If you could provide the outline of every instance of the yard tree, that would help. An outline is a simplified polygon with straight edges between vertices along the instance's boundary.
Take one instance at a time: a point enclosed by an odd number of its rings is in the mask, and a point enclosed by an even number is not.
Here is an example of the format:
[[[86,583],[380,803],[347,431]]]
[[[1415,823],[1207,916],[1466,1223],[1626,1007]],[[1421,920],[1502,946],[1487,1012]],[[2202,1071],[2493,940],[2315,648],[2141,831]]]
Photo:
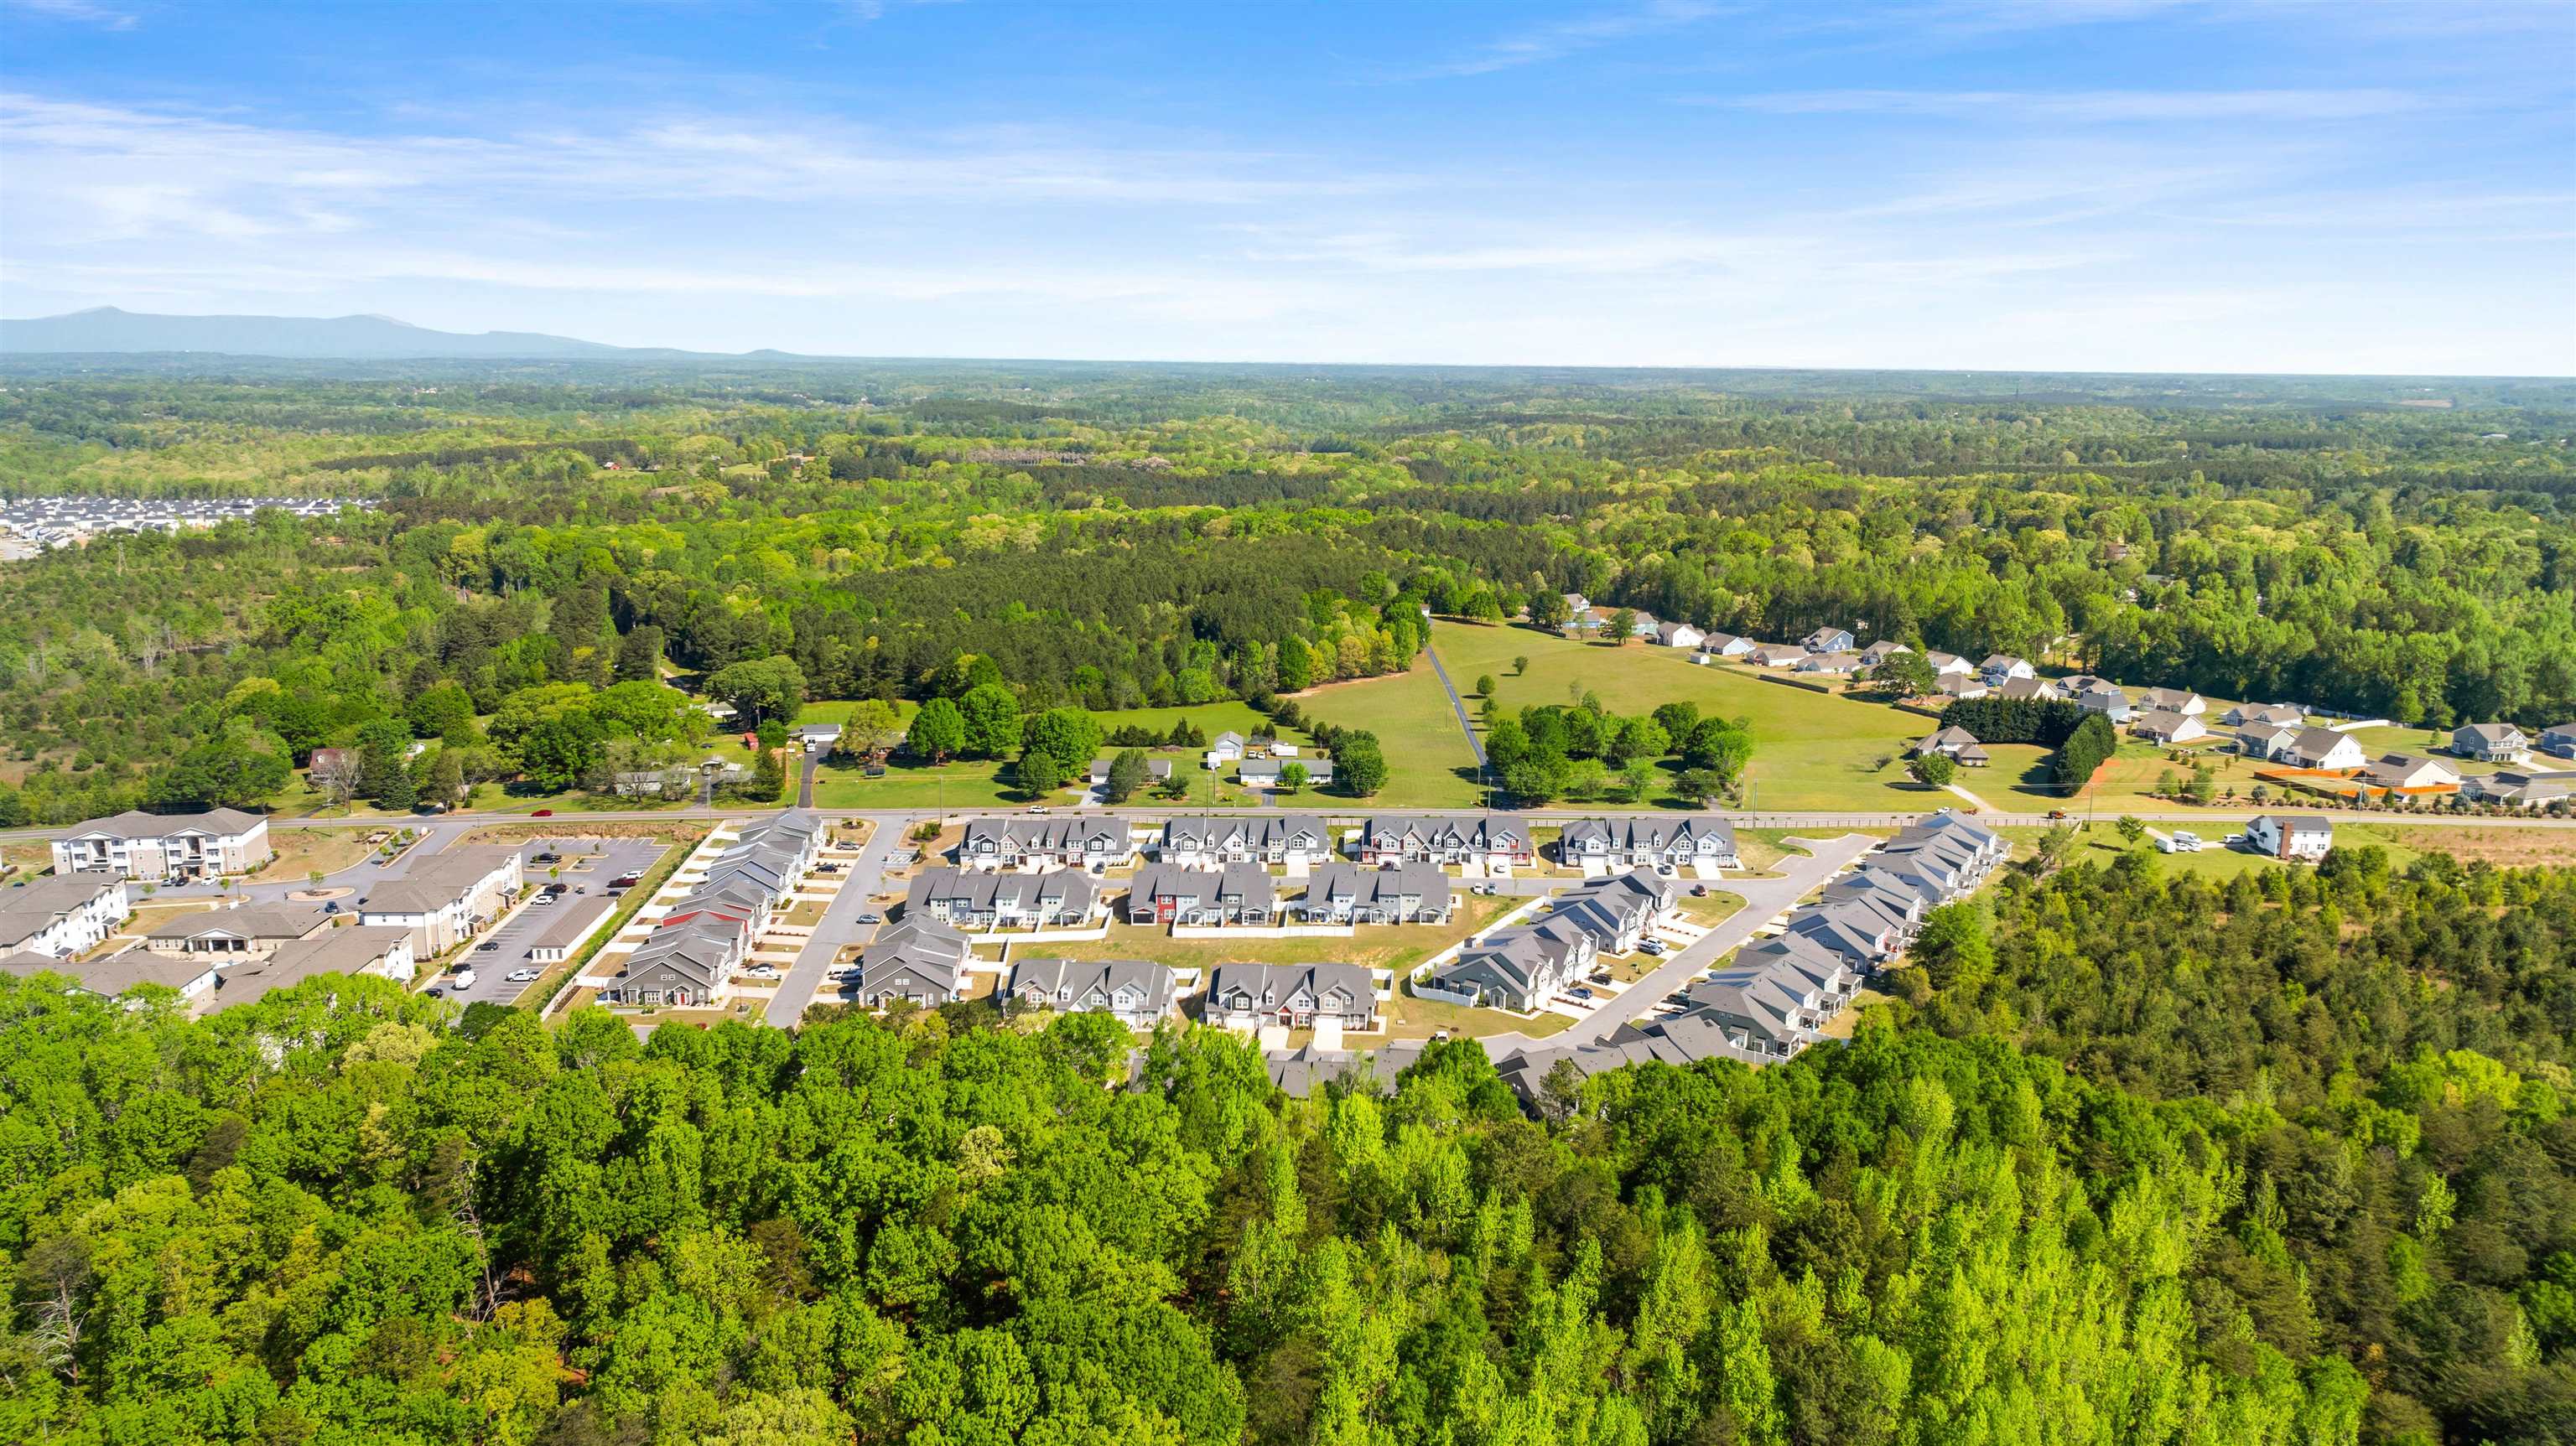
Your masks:
[[[1631,641],[1637,617],[1636,610],[1624,607],[1614,611],[1602,630],[1615,646],[1625,646]]]
[[[1923,754],[1912,759],[1907,766],[1908,774],[1922,784],[1935,789],[1943,789],[1949,786],[1956,774],[1956,762],[1947,755],[1935,752]]]
[[[1147,756],[1143,751],[1129,747],[1113,756],[1104,792],[1105,801],[1114,804],[1127,802],[1143,788],[1149,776]]]
[[[1676,789],[1682,796],[1706,804],[1724,795],[1733,780],[1711,768],[1686,768],[1676,778]]]
[[[893,703],[873,698],[860,700],[853,705],[839,744],[840,749],[871,760],[882,757],[902,729],[899,712]]]
[[[2130,815],[2122,815],[2115,822],[2115,829],[2126,843],[2134,846],[2142,840],[2147,830],[2145,823],[2137,817]]]
[[[1526,655],[1516,655],[1513,660],[1513,669],[1515,676],[1525,675],[1530,661]]]
[[[1922,652],[1910,650],[1891,654],[1870,669],[1870,680],[1881,689],[1898,696],[1919,697],[1933,693],[1938,685],[1933,666]]]
[[[1488,762],[1497,769],[1506,769],[1528,756],[1532,750],[1531,738],[1519,719],[1507,716],[1496,718],[1484,737],[1483,744]]]
[[[1022,743],[1025,748],[1046,752],[1056,762],[1060,776],[1070,777],[1085,769],[1101,747],[1104,735],[1100,724],[1089,712],[1076,708],[1062,707],[1048,710],[1027,721],[1022,733]]]
[[[1651,714],[1656,724],[1664,730],[1668,747],[1678,744],[1688,739],[1700,720],[1700,710],[1697,704],[1689,701],[1677,701],[1658,705]]]
[[[152,777],[149,790],[155,802],[213,807],[256,807],[284,787],[291,772],[286,757],[239,739],[220,738],[192,747]]]
[[[1752,737],[1739,722],[1710,718],[1696,724],[1682,746],[1681,754],[1686,767],[1705,770],[1718,775],[1722,786],[1731,786],[1750,758],[1753,748]]]
[[[1476,680],[1475,687],[1478,694],[1490,699],[1494,693],[1497,686],[1496,679],[1490,674],[1480,674]]]
[[[443,807],[454,808],[465,801],[466,787],[463,760],[456,748],[441,746],[430,755],[421,793],[426,801]]]
[[[1530,620],[1534,626],[1552,629],[1562,627],[1570,618],[1570,606],[1562,594],[1551,589],[1533,593],[1528,605]]]
[[[1298,793],[1305,787],[1309,779],[1308,770],[1302,762],[1292,760],[1282,766],[1279,777],[1280,786],[1291,795]]]
[[[1351,794],[1360,797],[1373,796],[1385,786],[1389,769],[1374,734],[1363,731],[1341,733],[1333,761],[1336,777]]]
[[[1647,800],[1656,773],[1653,765],[1643,758],[1634,758],[1622,769],[1623,787],[1623,800],[1630,803],[1641,803]]]
[[[1041,748],[1031,747],[1022,754],[1017,766],[1017,779],[1024,794],[1033,802],[1045,798],[1062,786],[1065,775],[1052,755]]]
[[[805,699],[805,677],[800,667],[787,655],[777,655],[734,663],[713,673],[707,680],[707,691],[735,706],[746,725],[768,718],[790,718]]]
[[[1654,760],[1665,756],[1670,750],[1671,740],[1665,728],[1652,716],[1638,716],[1621,720],[1617,754],[1623,760],[1635,759]]]
[[[914,718],[908,734],[908,741],[913,751],[935,763],[942,762],[965,751],[967,736],[965,721],[957,703],[947,697],[934,697],[923,704]]]
[[[519,739],[514,755],[529,782],[550,793],[576,787],[602,762],[601,743],[585,722],[562,717],[541,721]]]
[[[996,759],[1008,756],[1021,745],[1022,719],[1018,703],[1004,686],[988,683],[969,688],[956,704],[964,724],[964,745],[961,751],[969,756]]]

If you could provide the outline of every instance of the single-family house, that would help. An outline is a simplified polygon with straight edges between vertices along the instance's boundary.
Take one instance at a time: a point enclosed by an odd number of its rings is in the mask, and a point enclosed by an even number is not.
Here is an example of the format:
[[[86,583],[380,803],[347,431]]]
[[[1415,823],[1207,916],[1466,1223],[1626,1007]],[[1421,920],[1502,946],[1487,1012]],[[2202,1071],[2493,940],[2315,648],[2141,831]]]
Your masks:
[[[1759,644],[1746,657],[1747,661],[1759,666],[1789,668],[1801,663],[1808,655],[1804,649],[1795,645],[1781,644]]]
[[[1126,899],[1125,916],[1131,924],[1165,923],[1190,926],[1271,925],[1278,913],[1276,880],[1257,862],[1231,862],[1212,869],[1194,869],[1157,861],[1137,872]]]
[[[1314,867],[1332,859],[1332,837],[1323,819],[1315,815],[1265,812],[1256,814],[1175,817],[1166,822],[1156,853],[1161,861],[1191,868],[1209,867],[1231,862],[1256,862],[1273,865]]]
[[[1970,674],[1950,674],[1939,677],[1936,684],[1936,691],[1944,697],[1955,699],[1971,699],[1985,697],[1990,690],[1980,677]]]
[[[2548,772],[2507,770],[2489,774],[2471,774],[2461,777],[2460,795],[2473,801],[2495,803],[2534,810],[2576,797],[2576,771]]]
[[[1858,654],[1850,651],[1810,653],[1795,666],[1795,671],[1802,673],[1834,675],[1848,675],[1859,670],[1863,665]]]
[[[1939,729],[1921,740],[1913,750],[1915,756],[1920,757],[1938,754],[1950,758],[1962,766],[1983,767],[1989,764],[1989,757],[1978,739],[1966,729],[1954,725]]]
[[[1725,659],[1743,658],[1754,652],[1759,645],[1755,639],[1726,633],[1710,633],[1702,640],[1701,649],[1706,656]]]
[[[2357,740],[2348,735],[2329,728],[2310,726],[2301,728],[2278,757],[2298,768],[2314,770],[2356,770],[2366,766],[2369,758]]]
[[[2390,751],[2366,765],[2372,782],[2384,788],[2400,790],[2455,787],[2462,781],[2459,772],[2439,760],[2426,756]]]
[[[2034,666],[2023,658],[1998,653],[1989,656],[1980,664],[1979,671],[1990,685],[1999,686],[2010,680],[2035,678]]]
[[[2136,713],[2121,688],[2098,679],[2086,680],[2093,685],[2076,694],[2075,700],[2079,706],[2088,712],[2101,714],[2115,724],[2128,722]]]
[[[2316,815],[2264,815],[2251,820],[2246,829],[2246,842],[2256,852],[2281,859],[2312,862],[2322,858],[2332,847],[2332,825],[2329,819]]]
[[[2547,727],[2538,735],[2537,744],[2538,751],[2556,757],[2576,759],[2576,721]]]
[[[1933,650],[1926,653],[1926,659],[1931,665],[1936,678],[1958,677],[1962,678],[1977,677],[1980,672],[1978,665],[1973,661],[1949,652]]]
[[[1994,693],[2006,699],[2048,701],[2064,701],[2067,695],[2055,681],[2031,676],[2013,676],[1998,681],[1993,675],[1980,673],[1981,680],[1986,682]]]
[[[2304,721],[2304,711],[2291,704],[2278,703],[2274,704],[2245,704],[2232,707],[2220,718],[2222,723],[2231,726],[2264,725],[2276,727],[2296,727]]]
[[[1801,642],[1801,647],[1808,653],[1834,653],[1851,651],[1855,645],[1854,635],[1848,629],[1827,625],[1811,631]]]
[[[1908,645],[1892,640],[1882,639],[1861,650],[1860,659],[1864,666],[1875,667],[1883,663],[1891,656],[1914,651]]]
[[[1218,735],[1205,753],[1204,767],[1209,770],[1216,770],[1228,763],[1239,762],[1246,754],[1246,739],[1240,734],[1229,730]]]
[[[1303,922],[1321,924],[1371,924],[1446,923],[1454,906],[1451,878],[1437,864],[1416,860],[1368,870],[1346,862],[1326,862],[1310,876],[1304,895],[1291,909]]]
[[[1656,641],[1664,646],[1687,649],[1699,647],[1708,636],[1703,631],[1685,623],[1667,621],[1659,624],[1655,631]]]
[[[2283,756],[2298,736],[2298,726],[2259,722],[2250,722],[2237,725],[2234,737],[2236,751],[2243,756],[2274,761]]]
[[[803,752],[810,754],[828,754],[836,747],[843,734],[843,725],[839,723],[820,722],[798,725],[794,732]]]
[[[1176,1001],[1174,970],[1161,964],[1131,960],[1024,959],[1014,964],[1003,999],[1010,1010],[1045,1009],[1061,1013],[1090,1012],[1107,1013],[1131,1029],[1146,1030],[1173,1014]]]
[[[1526,823],[1511,815],[1373,817],[1363,824],[1358,843],[1358,862],[1372,866],[1418,859],[1444,865],[1481,864],[1491,870],[1527,866],[1536,859]]]
[[[2142,714],[2132,723],[2132,732],[2137,736],[2159,744],[2180,744],[2211,737],[2210,732],[2196,716],[2170,710],[2159,709]]]
[[[1271,1024],[1307,1029],[1321,1020],[1335,1021],[1346,1031],[1365,1032],[1376,1028],[1378,1002],[1373,974],[1364,966],[1332,963],[1278,965],[1239,963],[1216,966],[1205,1000],[1205,1022],[1247,1032]]]
[[[2533,741],[2518,727],[2510,723],[2475,723],[2462,725],[2454,731],[2451,751],[2456,755],[2481,761],[2510,763],[2526,761]]]
[[[2158,687],[2145,690],[2137,701],[2140,707],[2151,712],[2162,711],[2197,717],[2207,712],[2207,701],[2191,690]]]
[[[107,870],[129,879],[159,882],[244,874],[273,858],[266,818],[227,807],[186,814],[154,814],[135,810],[74,825],[51,841],[53,871],[59,875]]]
[[[1719,815],[1701,814],[1675,817],[1644,815],[1569,820],[1559,835],[1559,861],[1568,866],[1600,865],[1606,868],[1698,869],[1721,870],[1740,866],[1733,823]]]

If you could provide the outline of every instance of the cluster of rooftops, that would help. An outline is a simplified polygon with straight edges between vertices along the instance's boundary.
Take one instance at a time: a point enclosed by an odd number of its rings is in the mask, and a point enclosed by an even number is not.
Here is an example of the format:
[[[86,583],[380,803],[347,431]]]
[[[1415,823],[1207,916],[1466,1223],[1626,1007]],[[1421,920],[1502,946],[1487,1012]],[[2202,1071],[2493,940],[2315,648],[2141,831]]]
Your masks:
[[[713,1000],[819,855],[828,830],[813,813],[795,810],[746,826],[731,844],[709,861],[703,878],[663,916],[601,996],[614,1002],[686,1005]]]

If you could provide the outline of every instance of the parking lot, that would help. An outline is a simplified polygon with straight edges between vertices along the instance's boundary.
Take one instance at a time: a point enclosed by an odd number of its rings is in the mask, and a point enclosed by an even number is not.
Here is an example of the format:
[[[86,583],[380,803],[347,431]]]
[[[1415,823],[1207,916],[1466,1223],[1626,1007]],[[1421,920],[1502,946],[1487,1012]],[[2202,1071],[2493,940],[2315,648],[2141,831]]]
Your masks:
[[[663,853],[666,845],[644,840],[569,839],[533,841],[522,850],[527,888],[531,900],[553,883],[565,889],[557,904],[531,903],[514,911],[450,966],[450,971],[424,983],[460,1005],[482,1002],[510,1005],[549,965],[534,962],[529,953],[562,908],[608,896],[607,884],[614,878],[648,871]],[[453,964],[471,969],[473,983],[459,986]]]

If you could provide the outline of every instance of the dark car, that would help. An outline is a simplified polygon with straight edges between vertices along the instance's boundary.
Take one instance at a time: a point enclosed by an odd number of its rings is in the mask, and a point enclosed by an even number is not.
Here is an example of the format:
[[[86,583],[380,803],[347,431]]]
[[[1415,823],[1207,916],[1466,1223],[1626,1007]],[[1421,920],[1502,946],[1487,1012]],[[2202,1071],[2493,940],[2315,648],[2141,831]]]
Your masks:
[[[330,901],[325,904],[323,911],[327,914],[335,914],[340,912],[340,904],[336,901]]]
[[[502,947],[498,941],[482,943],[476,946],[476,952],[497,952]]]
[[[437,987],[432,987],[424,991],[426,997],[432,999],[439,999],[444,997],[444,989]]]

